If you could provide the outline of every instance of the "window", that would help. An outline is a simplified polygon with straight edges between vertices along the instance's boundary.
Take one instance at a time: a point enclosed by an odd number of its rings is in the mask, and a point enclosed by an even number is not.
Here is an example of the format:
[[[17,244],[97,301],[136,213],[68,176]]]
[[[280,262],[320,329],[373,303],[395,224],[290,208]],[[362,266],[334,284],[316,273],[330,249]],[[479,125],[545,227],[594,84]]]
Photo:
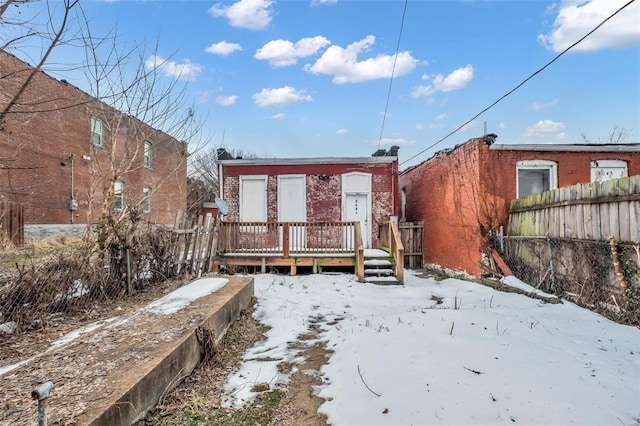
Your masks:
[[[142,209],[143,213],[151,213],[151,195],[152,191],[150,187],[145,187],[144,189],[143,187],[143,192]]]
[[[97,118],[93,117],[91,120],[91,134],[92,134],[91,138],[93,145],[97,146],[102,148],[104,146],[103,137],[103,124],[101,120]]]
[[[267,222],[267,175],[256,175],[254,176],[240,176],[240,203],[239,207],[240,221],[245,222]]]
[[[542,160],[528,160],[517,162],[517,192],[516,197],[520,198],[550,190],[557,189],[557,163],[552,161]]]
[[[114,184],[114,207],[115,211],[119,212],[123,211],[124,207],[124,182],[120,181],[116,181]]]
[[[627,162],[622,160],[598,160],[594,161],[591,161],[591,182],[600,182],[612,179],[616,179],[628,176],[627,166]]]
[[[143,163],[144,167],[149,168],[151,168],[152,148],[152,144],[150,142],[146,141],[144,142]]]

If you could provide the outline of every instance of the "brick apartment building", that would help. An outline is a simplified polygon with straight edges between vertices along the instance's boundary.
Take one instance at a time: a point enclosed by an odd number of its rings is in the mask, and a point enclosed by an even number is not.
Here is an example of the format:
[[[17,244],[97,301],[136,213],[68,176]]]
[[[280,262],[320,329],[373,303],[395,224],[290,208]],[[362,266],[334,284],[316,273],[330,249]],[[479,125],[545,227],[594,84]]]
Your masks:
[[[362,229],[364,247],[376,247],[378,224],[397,215],[399,210],[398,189],[398,169],[397,146],[387,151],[381,150],[370,157],[346,158],[338,157],[330,158],[219,159],[220,193],[230,208],[225,220],[247,222],[311,222],[360,221]]]
[[[0,200],[23,203],[25,229],[40,229],[42,237],[48,230],[84,229],[84,225],[96,222],[104,211],[120,212],[126,207],[137,207],[149,221],[164,224],[173,223],[176,211],[186,207],[186,147],[184,143],[133,118],[117,111],[63,80],[58,80],[38,71],[0,126]],[[0,49],[0,111],[2,111],[34,68]]]
[[[481,254],[487,246],[486,236],[503,225],[507,230],[509,205],[512,199],[565,186],[640,174],[640,144],[556,145],[505,145],[493,144],[497,135],[486,135],[449,149],[439,151],[431,158],[400,173],[399,182],[402,201],[400,218],[409,221],[424,221],[424,263],[437,265],[479,276],[481,271],[480,262]]]

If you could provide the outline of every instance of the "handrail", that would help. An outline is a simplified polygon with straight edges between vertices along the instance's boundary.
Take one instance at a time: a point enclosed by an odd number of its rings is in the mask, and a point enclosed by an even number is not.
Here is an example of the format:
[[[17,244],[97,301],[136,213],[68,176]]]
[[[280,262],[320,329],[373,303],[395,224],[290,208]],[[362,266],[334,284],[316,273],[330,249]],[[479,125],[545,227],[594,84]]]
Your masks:
[[[355,225],[359,222],[225,222],[219,223],[220,229],[217,250],[218,254],[238,253],[249,254],[278,254],[286,258],[293,255],[327,253],[338,253],[342,254],[355,253],[357,246],[357,236],[359,228]]]
[[[392,253],[395,260],[395,272],[396,278],[400,283],[404,283],[404,248],[398,226],[397,222],[393,221],[389,221],[390,237],[390,252]]]
[[[361,229],[360,222],[356,222],[354,228],[355,245],[356,259],[356,274],[360,283],[365,282],[364,261],[364,248]]]

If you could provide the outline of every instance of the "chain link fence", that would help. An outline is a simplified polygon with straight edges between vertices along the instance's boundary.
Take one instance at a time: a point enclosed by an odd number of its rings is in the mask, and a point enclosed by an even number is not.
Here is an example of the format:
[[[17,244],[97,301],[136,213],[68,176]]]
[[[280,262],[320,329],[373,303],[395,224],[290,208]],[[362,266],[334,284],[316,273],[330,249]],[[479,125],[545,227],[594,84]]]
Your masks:
[[[559,238],[510,236],[497,236],[495,246],[505,262],[516,276],[523,281],[546,292],[561,295],[574,302],[621,322],[640,325],[640,251],[637,245],[622,243],[600,241]]]
[[[110,302],[133,298],[138,294],[161,284],[176,276],[178,271],[175,267],[175,235],[170,229],[150,224],[128,220],[117,223],[105,223],[97,227],[81,241],[70,242],[61,237],[47,247],[46,242],[36,242],[29,248],[0,251],[0,333],[20,333],[44,328],[61,317],[72,315],[81,315],[100,307],[108,306]]]

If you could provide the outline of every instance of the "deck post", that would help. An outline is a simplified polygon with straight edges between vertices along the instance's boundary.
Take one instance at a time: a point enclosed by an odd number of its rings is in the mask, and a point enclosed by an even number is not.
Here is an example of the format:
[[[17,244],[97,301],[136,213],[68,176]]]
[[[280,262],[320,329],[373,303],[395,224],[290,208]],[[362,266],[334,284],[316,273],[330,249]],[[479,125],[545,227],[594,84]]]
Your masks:
[[[284,224],[283,222],[282,238],[283,254],[284,258],[289,258],[290,252],[290,240],[289,223],[285,222]],[[291,274],[294,275],[296,274]]]

